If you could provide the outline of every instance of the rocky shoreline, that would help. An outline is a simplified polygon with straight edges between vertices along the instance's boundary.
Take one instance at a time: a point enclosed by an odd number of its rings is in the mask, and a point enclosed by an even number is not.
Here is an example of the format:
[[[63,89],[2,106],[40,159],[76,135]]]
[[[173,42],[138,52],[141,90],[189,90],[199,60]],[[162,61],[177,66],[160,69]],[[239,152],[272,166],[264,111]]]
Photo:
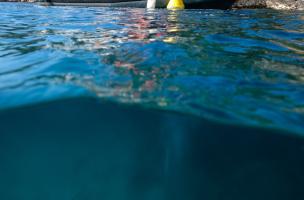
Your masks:
[[[267,8],[283,10],[304,10],[304,0],[236,0],[231,6],[231,8]]]

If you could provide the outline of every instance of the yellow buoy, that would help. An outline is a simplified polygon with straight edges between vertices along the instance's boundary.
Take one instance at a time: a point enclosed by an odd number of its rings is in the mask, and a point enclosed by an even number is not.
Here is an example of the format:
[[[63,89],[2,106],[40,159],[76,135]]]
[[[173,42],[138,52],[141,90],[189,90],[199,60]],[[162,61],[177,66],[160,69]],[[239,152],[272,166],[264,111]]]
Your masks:
[[[185,7],[183,1],[184,0],[170,0],[167,6],[167,9],[173,9],[171,10],[180,9],[184,9]]]

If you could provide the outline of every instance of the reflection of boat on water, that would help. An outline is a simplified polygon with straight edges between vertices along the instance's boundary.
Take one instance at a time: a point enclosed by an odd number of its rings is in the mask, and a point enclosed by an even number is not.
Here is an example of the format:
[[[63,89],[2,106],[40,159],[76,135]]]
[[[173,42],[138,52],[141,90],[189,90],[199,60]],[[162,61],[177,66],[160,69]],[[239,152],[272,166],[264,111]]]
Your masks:
[[[42,5],[68,6],[94,6],[99,7],[97,6],[104,7],[135,7],[142,8],[146,7],[146,4],[147,0],[39,0]],[[193,8],[197,7],[214,8],[222,8],[229,7],[234,0],[184,0],[186,7],[190,7]],[[168,4],[169,0],[156,0],[156,7],[160,8],[164,7]]]

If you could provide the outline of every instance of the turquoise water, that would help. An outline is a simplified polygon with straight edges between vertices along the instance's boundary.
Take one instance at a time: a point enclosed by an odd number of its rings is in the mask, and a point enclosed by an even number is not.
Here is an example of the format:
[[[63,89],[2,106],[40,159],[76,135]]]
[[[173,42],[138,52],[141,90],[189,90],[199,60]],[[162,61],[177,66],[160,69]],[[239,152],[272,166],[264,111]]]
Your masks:
[[[142,9],[79,8],[61,7],[40,7],[35,5],[15,4],[1,4],[0,11],[2,15],[0,23],[0,105],[1,109],[53,99],[75,96],[92,96],[102,99],[194,114],[208,119],[229,121],[233,123],[256,125],[266,127],[281,128],[300,133],[304,133],[304,18],[304,12],[282,12],[266,10],[248,10],[238,11],[204,10],[173,12],[162,10],[148,12]]]
[[[54,7],[46,7],[30,4],[0,3],[0,200],[48,199],[53,200],[89,200],[184,199],[283,200],[287,199],[300,200],[304,199],[304,138],[304,12],[297,11],[247,10],[189,10],[179,11],[132,9]]]

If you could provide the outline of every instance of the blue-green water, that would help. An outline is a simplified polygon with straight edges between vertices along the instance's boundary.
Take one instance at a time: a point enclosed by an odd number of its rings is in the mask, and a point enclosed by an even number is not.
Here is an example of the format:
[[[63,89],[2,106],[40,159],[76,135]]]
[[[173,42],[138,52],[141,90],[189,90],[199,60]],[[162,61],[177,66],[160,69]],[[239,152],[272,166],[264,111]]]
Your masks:
[[[283,200],[287,199],[300,200],[304,198],[304,50],[304,12],[296,11],[248,10],[201,10],[179,11],[132,9],[54,7],[42,7],[30,4],[0,3],[0,200],[44,199],[49,200],[127,200],[160,199],[169,200],[184,199]]]
[[[1,109],[23,104],[33,104],[39,101],[72,96],[92,96],[124,103],[130,103],[193,114],[208,118],[243,124],[249,124],[286,129],[292,131],[304,133],[304,12],[282,12],[266,10],[249,10],[237,11],[205,10],[173,12],[162,10],[148,12],[142,9],[77,8],[63,7],[41,7],[33,5],[13,4],[1,4],[0,39],[0,103]]]

